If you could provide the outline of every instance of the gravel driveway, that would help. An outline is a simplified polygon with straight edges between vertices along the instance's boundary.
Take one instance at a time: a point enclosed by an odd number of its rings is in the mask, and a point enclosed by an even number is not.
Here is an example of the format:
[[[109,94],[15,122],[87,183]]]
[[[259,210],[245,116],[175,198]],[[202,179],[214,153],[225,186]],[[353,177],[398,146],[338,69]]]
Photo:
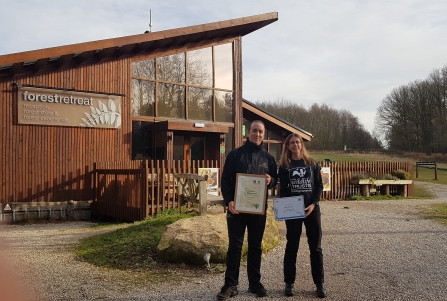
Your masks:
[[[323,248],[325,267],[325,280],[328,293],[327,300],[447,300],[447,227],[432,221],[423,219],[415,215],[419,206],[447,202],[447,186],[415,183],[419,185],[426,185],[438,196],[434,200],[360,201],[321,201],[323,232]],[[223,283],[223,274],[209,275],[194,279],[180,279],[175,286],[166,283],[155,285],[145,281],[140,273],[108,270],[76,260],[73,251],[74,245],[79,239],[105,231],[90,229],[90,222],[70,222],[59,224],[15,225],[2,225],[0,233],[11,247],[0,249],[0,258],[7,258],[21,277],[42,301],[80,300],[118,300],[123,301],[146,300],[214,300]],[[262,266],[262,282],[270,294],[261,300],[316,300],[310,273],[308,247],[303,235],[298,261],[298,279],[295,284],[296,296],[286,298],[283,294],[282,260],[284,249],[284,240],[272,251],[264,255]],[[239,292],[231,301],[254,300],[255,296],[249,293],[245,269],[241,268]]]

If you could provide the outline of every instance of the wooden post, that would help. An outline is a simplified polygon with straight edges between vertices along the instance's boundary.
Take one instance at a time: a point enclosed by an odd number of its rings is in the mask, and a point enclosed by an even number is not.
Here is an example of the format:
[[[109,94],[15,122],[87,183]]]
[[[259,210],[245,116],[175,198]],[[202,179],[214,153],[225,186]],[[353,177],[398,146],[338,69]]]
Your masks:
[[[398,191],[399,195],[406,197],[407,195],[407,189],[408,191],[407,186],[409,185],[398,185]]]
[[[369,197],[370,196],[370,192],[369,191],[370,185],[366,184],[362,185],[360,185],[361,189],[361,195],[367,197]]]
[[[416,178],[418,178],[418,166],[419,166],[418,162],[416,162]]]
[[[207,196],[206,185],[206,181],[200,180],[199,180],[199,215],[205,215],[207,211]]]
[[[382,185],[380,189],[380,191],[382,195],[389,195],[390,193],[390,185],[385,185],[387,184],[383,185]]]
[[[436,161],[434,165],[435,173],[435,180],[437,180],[437,168]]]
[[[149,174],[148,161],[144,159],[143,181],[144,193],[144,204],[145,214],[143,219],[149,216],[149,185],[148,172]]]
[[[178,204],[181,213],[182,213],[186,211],[186,207],[184,199],[183,188],[184,188],[183,186],[186,180],[187,179],[181,178],[179,177],[177,181],[177,186]]]

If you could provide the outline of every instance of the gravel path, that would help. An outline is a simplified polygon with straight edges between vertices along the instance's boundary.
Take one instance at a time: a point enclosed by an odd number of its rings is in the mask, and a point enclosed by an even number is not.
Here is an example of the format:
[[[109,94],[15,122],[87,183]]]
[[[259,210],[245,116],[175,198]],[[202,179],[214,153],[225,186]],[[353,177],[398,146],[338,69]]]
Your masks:
[[[419,207],[429,204],[447,202],[447,186],[415,183],[419,185],[427,185],[438,198],[431,200],[354,201],[321,202],[323,230],[323,246],[326,285],[328,294],[327,300],[447,300],[447,227],[432,221],[423,219],[415,215]],[[162,284],[155,285],[143,280],[140,273],[116,271],[99,268],[77,260],[73,253],[73,246],[79,239],[105,231],[88,228],[93,224],[88,222],[71,222],[59,224],[18,225],[2,225],[0,234],[8,243],[10,247],[0,249],[0,258],[8,258],[21,278],[27,281],[41,301],[80,300],[136,301],[143,300],[214,300],[223,283],[223,274],[209,275],[196,279],[180,279],[176,285]],[[310,273],[308,249],[304,235],[297,262],[299,280],[295,283],[296,293],[295,297],[285,297],[283,293],[282,258],[284,250],[284,240],[272,251],[264,255],[262,266],[262,281],[270,295],[261,300],[316,300]],[[235,301],[254,300],[255,296],[249,293],[245,269],[241,268],[239,295],[230,299]]]

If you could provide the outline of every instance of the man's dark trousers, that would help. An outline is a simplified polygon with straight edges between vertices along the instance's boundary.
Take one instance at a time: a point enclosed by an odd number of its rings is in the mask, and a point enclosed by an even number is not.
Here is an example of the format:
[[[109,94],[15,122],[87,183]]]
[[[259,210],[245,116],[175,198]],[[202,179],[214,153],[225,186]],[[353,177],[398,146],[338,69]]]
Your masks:
[[[262,251],[261,244],[265,228],[266,220],[266,215],[241,213],[234,215],[229,212],[227,214],[227,222],[229,241],[229,246],[226,261],[225,285],[238,285],[240,264],[242,247],[244,239],[245,230],[247,227],[248,235],[247,273],[250,287],[260,282],[261,276],[260,272]]]

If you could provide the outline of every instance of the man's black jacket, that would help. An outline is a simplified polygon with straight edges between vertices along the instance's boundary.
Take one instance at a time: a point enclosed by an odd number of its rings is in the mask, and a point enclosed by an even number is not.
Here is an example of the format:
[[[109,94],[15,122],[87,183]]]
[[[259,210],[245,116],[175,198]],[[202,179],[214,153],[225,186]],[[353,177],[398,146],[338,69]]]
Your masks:
[[[277,166],[274,157],[262,148],[262,144],[258,146],[247,139],[246,143],[242,146],[231,151],[228,155],[226,159],[222,174],[221,185],[221,190],[226,206],[229,202],[234,201],[234,197],[236,182],[236,174],[239,173],[264,175],[269,174],[271,178],[271,181],[267,188],[271,188],[276,185],[278,177],[277,172]]]

